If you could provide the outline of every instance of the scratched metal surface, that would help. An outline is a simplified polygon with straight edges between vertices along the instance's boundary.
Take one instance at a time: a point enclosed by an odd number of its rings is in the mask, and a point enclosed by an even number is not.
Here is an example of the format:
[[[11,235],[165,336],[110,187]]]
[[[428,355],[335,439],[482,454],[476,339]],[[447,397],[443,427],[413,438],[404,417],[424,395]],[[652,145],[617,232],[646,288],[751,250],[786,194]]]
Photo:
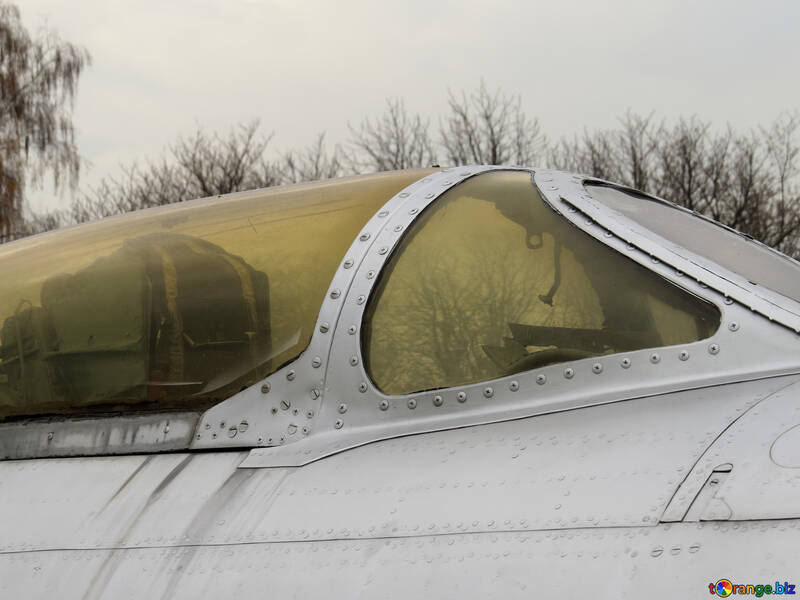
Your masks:
[[[329,596],[332,588],[342,597],[435,594],[469,596],[549,594],[557,589],[576,590],[596,576],[612,598],[619,586],[631,592],[670,565],[668,592],[688,591],[709,578],[747,574],[766,576],[765,568],[777,568],[798,550],[797,521],[776,525],[719,524],[667,526],[658,522],[675,491],[709,446],[741,415],[798,378],[784,377],[639,399],[506,422],[387,440],[358,448],[297,468],[239,469],[246,452],[185,453],[139,456],[46,459],[0,462],[0,598],[243,597],[276,593],[297,597]],[[733,556],[730,542],[757,544],[766,539],[756,562]],[[774,554],[774,561],[763,560],[766,550]],[[660,546],[665,557],[652,557]]]
[[[796,581],[796,557],[800,551],[800,520],[741,523],[664,524],[654,527],[578,529],[554,531],[435,535],[404,538],[268,543],[169,548],[70,550],[0,555],[0,598],[112,599],[285,598],[561,598],[696,598],[709,596],[708,585],[722,578],[753,584]]]

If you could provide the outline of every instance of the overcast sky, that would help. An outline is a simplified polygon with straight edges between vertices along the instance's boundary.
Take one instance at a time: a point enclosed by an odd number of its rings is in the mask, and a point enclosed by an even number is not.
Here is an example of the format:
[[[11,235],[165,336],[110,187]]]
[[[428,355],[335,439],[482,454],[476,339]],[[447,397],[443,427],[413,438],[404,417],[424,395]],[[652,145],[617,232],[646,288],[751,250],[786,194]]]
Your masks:
[[[94,62],[81,78],[74,115],[79,151],[90,162],[80,181],[87,186],[119,171],[119,164],[156,157],[179,134],[190,134],[199,124],[211,132],[258,117],[265,132],[275,131],[271,146],[275,152],[306,145],[323,130],[332,143],[346,139],[348,124],[382,113],[386,97],[404,97],[408,109],[436,119],[446,108],[447,91],[475,88],[483,77],[489,88],[520,95],[526,112],[538,118],[551,137],[612,125],[628,109],[669,118],[692,114],[741,129],[768,123],[784,111],[800,108],[800,0],[753,1],[727,0],[568,0],[501,2],[420,2],[248,0],[79,0],[18,0],[24,23],[34,30],[46,23],[65,39],[88,48]],[[30,197],[35,209],[67,204],[42,191]]]

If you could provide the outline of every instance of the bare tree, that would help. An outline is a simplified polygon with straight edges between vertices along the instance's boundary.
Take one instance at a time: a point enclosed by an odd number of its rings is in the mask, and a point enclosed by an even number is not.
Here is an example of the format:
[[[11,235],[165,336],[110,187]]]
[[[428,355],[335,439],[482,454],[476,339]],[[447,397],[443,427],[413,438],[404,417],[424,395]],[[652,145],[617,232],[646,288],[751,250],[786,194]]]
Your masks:
[[[82,194],[72,202],[71,221],[84,222],[120,213],[208,196],[275,185],[282,180],[278,168],[264,157],[270,137],[260,136],[258,120],[235,127],[225,136],[207,133],[200,128],[192,137],[181,137],[169,147],[166,156],[160,160],[141,167],[136,164],[123,167],[121,176],[103,179],[98,186]]]
[[[364,119],[358,129],[348,125],[351,135],[350,145],[355,151],[349,159],[354,169],[360,171],[387,171],[430,166],[436,162],[433,145],[429,132],[429,120],[424,120],[417,114],[412,116],[408,112],[402,99],[387,99],[385,111],[381,117],[373,121],[368,118]]]
[[[469,94],[463,91],[459,97],[450,90],[448,102],[450,112],[440,127],[441,140],[448,162],[456,165],[471,164],[534,164],[545,148],[546,141],[537,119],[528,117],[522,110],[520,96],[507,96],[499,89],[492,94],[482,81],[477,90]]]
[[[23,198],[27,185],[41,183],[45,173],[49,171],[56,190],[64,183],[73,186],[77,183],[80,161],[74,139],[72,120],[72,104],[80,75],[91,60],[86,50],[61,40],[55,32],[47,31],[38,39],[32,37],[21,22],[19,10],[14,5],[0,2],[0,242],[14,238],[21,219]]]
[[[335,146],[332,152],[328,152],[325,142],[325,134],[321,133],[316,137],[314,142],[301,151],[289,151],[283,154],[277,168],[279,175],[280,183],[294,183],[327,179],[341,176],[347,173],[339,146]]]

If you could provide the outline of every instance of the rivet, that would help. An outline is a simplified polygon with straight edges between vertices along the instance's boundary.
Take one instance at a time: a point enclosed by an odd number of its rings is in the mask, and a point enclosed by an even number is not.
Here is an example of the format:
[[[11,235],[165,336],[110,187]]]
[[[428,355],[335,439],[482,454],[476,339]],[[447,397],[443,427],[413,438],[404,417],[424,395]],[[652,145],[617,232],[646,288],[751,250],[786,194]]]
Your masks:
[[[713,355],[715,355],[719,353],[720,349],[719,345],[715,343],[708,345],[708,352]]]
[[[593,373],[598,374],[602,373],[603,369],[603,367],[601,363],[594,363],[592,367],[592,369]]]
[[[290,435],[294,435],[297,431],[298,427],[294,424],[289,424],[287,427],[287,433]]]
[[[607,231],[604,233],[604,237],[609,238],[613,236],[613,233],[611,231]]]
[[[321,395],[320,389],[314,388],[310,390],[310,397],[315,400],[319,398]]]
[[[350,335],[354,335],[357,331],[357,327],[356,325],[352,325],[348,327],[348,332]]]
[[[349,362],[351,366],[354,366],[358,365],[359,359],[358,361],[358,357],[354,355],[350,357]]]
[[[565,368],[563,374],[566,379],[570,379],[574,377],[574,369],[569,367]]]
[[[730,331],[734,332],[738,330],[739,329],[739,325],[738,322],[731,322],[728,327]]]
[[[361,305],[365,302],[365,298],[366,299],[364,295],[359,295],[356,300],[357,305]]]
[[[622,359],[620,363],[622,368],[626,369],[630,367],[631,365],[631,360],[627,357]]]
[[[387,210],[383,210],[378,213],[378,217],[383,218],[387,216],[388,216],[389,212]]]
[[[311,419],[314,417],[314,411],[311,409],[309,409],[306,413],[306,418]]]
[[[492,387],[487,387],[483,389],[483,394],[486,398],[490,398],[494,396],[494,391]]]
[[[205,425],[205,429],[207,430],[211,428],[211,427],[210,423],[206,423]]]
[[[458,402],[462,403],[466,402],[467,396],[468,395],[464,392],[462,391],[457,394],[457,398]]]
[[[393,229],[394,232],[398,232],[402,231],[403,227],[401,224],[397,224]]]
[[[265,394],[269,393],[271,389],[271,384],[268,382],[263,383],[261,387],[261,391],[264,395]]]
[[[348,407],[346,403],[340,403],[338,407],[338,412],[341,414],[345,414],[347,411]]]
[[[441,395],[435,395],[433,399],[433,404],[434,406],[439,407],[443,405],[443,399]]]
[[[274,407],[273,407],[271,410],[271,414],[275,415],[276,413],[277,415],[278,409]]]
[[[370,233],[366,232],[359,236],[359,240],[363,242],[368,240],[370,237]]]
[[[384,411],[388,410],[389,406],[389,402],[386,400],[382,400],[379,404],[379,406],[380,410]]]
[[[322,322],[324,323],[320,324],[319,331],[322,333],[327,333],[329,330],[330,326],[328,322]]]
[[[200,440],[202,436],[200,435],[202,434],[197,434],[196,437],[197,440]]]
[[[510,382],[509,387],[510,391],[515,392],[519,390],[519,385],[518,381],[515,380]]]
[[[332,299],[336,299],[340,297],[341,293],[341,292],[338,288],[336,289],[335,289],[330,292],[330,296]]]
[[[226,422],[225,421],[221,421],[220,424],[220,428],[223,429],[225,428],[226,424]]]
[[[238,429],[240,433],[244,433],[248,430],[249,426],[249,425],[248,421],[244,420],[242,421],[241,421],[238,427]]]
[[[295,379],[296,374],[294,370],[291,370],[287,372],[286,376],[287,380],[292,381]]]
[[[212,439],[216,439],[217,438],[217,434],[215,433],[212,434]]]
[[[472,175],[470,171],[460,172],[460,176],[465,177]]]
[[[373,279],[375,275],[375,271],[373,270],[369,270],[366,275],[366,278],[369,279]]]
[[[304,426],[303,428],[302,426],[302,434],[304,435],[308,435],[309,431],[308,427]]]
[[[550,191],[551,190],[556,191],[559,189],[558,186],[554,185],[549,186]]]
[[[362,382],[359,384],[359,388],[358,388],[361,393],[365,393],[367,390],[367,386],[366,382]]]
[[[684,350],[679,353],[679,360],[684,361],[688,360],[690,356],[689,352],[685,350]]]
[[[409,214],[411,215],[415,215],[419,210],[418,208],[413,208],[409,210]]]
[[[321,366],[322,362],[320,357],[318,356],[314,356],[311,362],[313,368],[318,368]]]
[[[433,193],[427,193],[425,196],[426,199],[431,199],[436,195]]]
[[[407,401],[407,405],[409,409],[415,409],[417,405],[417,403],[416,399],[412,398]]]
[[[651,257],[651,263],[654,264],[658,264],[659,262],[659,260],[657,258],[653,257]]]
[[[730,305],[733,303],[733,299],[727,296],[725,296],[723,300],[726,305]]]
[[[258,445],[259,444],[262,444],[264,442],[264,438],[261,436],[259,436],[257,440]]]
[[[284,410],[288,410],[291,406],[291,402],[289,400],[283,399],[280,403],[280,407]]]
[[[635,246],[631,244],[627,244],[626,247],[626,248],[628,251],[632,251],[635,250]]]
[[[660,356],[659,354],[655,352],[651,354],[649,358],[651,363],[656,364],[660,362]]]
[[[343,421],[340,419],[339,419],[335,422],[334,427],[337,429],[341,429],[343,426]]]
[[[405,198],[409,196],[409,193],[407,192],[401,192],[399,195],[400,198]]]
[[[383,246],[378,250],[378,254],[381,255],[385,255],[388,251],[388,247],[384,246]]]
[[[541,385],[545,384],[547,379],[545,375],[544,374],[541,374],[537,375],[536,380],[537,384]]]
[[[352,259],[349,258],[344,261],[343,265],[345,269],[349,269],[353,266],[354,262],[353,259]]]

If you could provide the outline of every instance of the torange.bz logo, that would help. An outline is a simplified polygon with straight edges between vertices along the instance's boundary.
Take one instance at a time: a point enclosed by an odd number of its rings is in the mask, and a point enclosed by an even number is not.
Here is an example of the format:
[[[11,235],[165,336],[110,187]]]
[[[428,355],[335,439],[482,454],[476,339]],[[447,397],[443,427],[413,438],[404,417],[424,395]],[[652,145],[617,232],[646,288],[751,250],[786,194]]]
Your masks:
[[[744,584],[735,584],[727,579],[721,579],[714,583],[709,583],[709,594],[721,597],[726,598],[732,595],[752,595],[758,598],[768,595],[795,595],[795,585],[787,582],[775,582],[774,585],[768,584],[764,585]]]

